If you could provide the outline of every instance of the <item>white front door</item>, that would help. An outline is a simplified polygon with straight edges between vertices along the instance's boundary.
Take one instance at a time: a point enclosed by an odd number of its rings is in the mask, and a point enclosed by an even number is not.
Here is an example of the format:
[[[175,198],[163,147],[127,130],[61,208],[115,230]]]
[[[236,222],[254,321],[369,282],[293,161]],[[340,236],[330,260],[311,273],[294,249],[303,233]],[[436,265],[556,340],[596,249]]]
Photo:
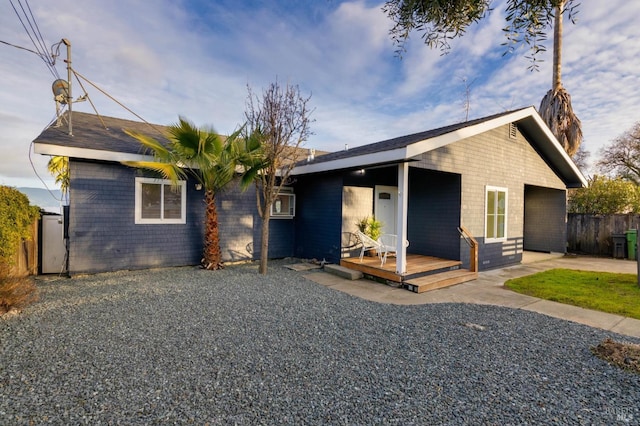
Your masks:
[[[383,224],[382,229],[382,233],[389,234],[397,234],[396,230],[397,222],[397,214],[398,188],[394,186],[381,186],[375,185],[374,206],[374,212],[375,218]]]

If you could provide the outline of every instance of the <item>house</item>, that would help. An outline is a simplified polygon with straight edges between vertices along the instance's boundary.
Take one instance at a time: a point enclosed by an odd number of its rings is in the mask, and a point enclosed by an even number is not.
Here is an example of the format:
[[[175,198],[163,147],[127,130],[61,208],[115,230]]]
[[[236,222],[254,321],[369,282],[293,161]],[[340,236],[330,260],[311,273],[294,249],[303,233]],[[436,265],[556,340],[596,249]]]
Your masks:
[[[454,261],[469,269],[475,260],[466,243],[471,238],[477,242],[477,269],[484,270],[520,263],[524,250],[565,253],[567,189],[587,185],[584,177],[556,140],[533,107],[529,107],[310,158],[293,169],[291,188],[281,198],[280,207],[271,225],[270,254],[273,258],[291,256],[322,259],[336,263],[341,261],[344,234],[355,231],[355,221],[371,214],[384,223],[384,232],[398,235],[397,258],[391,263],[401,281],[409,273],[408,258],[415,255]],[[138,142],[121,131],[129,129],[162,139],[162,126],[150,127],[144,123],[105,117],[101,120],[95,115],[73,112],[73,136],[69,136],[66,127],[49,127],[34,141],[37,154],[69,156],[70,160],[69,255],[69,273],[197,264],[200,260],[203,219],[203,193],[198,191],[194,182],[183,182],[179,196],[164,189],[168,184],[146,171],[121,165],[122,161],[148,158]],[[255,192],[231,189],[217,196],[223,254],[226,260],[254,259],[258,257],[260,220],[255,210]],[[146,189],[157,190],[174,209],[168,216],[151,220],[141,217],[142,192]],[[468,230],[467,240],[461,237],[460,229]]]
[[[152,172],[123,165],[122,161],[136,161],[153,159],[138,141],[125,133],[124,129],[135,131],[165,142],[165,127],[139,122],[72,111],[72,136],[66,122],[58,127],[54,124],[43,131],[34,141],[35,153],[69,157],[69,200],[66,236],[68,249],[67,272],[72,275],[120,270],[192,265],[199,265],[202,255],[205,215],[204,206],[204,192],[194,180],[180,182],[179,191],[172,190],[170,183]],[[259,258],[261,220],[257,212],[254,188],[243,192],[236,187],[215,195],[219,217],[221,248],[225,261],[238,261]],[[269,247],[273,258],[293,256],[293,216],[284,211],[272,221]],[[144,199],[155,195],[159,203],[144,205]]]
[[[477,271],[520,263],[524,250],[565,253],[566,249],[566,215],[567,189],[585,186],[587,181],[533,108],[529,107],[328,154],[302,164],[294,169],[297,203],[295,255],[304,258],[325,258],[333,262],[340,259],[341,233],[354,231],[357,219],[372,214],[384,223],[384,232],[398,235],[395,274],[399,282],[407,273],[407,253],[456,260],[468,269],[475,260],[466,243],[471,236],[477,243]],[[466,240],[460,236],[460,228],[470,231]]]

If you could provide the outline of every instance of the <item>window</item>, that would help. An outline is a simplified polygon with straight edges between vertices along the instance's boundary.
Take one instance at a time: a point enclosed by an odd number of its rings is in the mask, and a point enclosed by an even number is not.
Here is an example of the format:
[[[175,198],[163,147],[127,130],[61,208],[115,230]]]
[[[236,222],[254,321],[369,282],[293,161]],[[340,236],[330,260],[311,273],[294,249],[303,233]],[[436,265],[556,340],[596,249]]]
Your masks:
[[[486,211],[485,234],[485,242],[505,241],[507,237],[507,190],[508,189],[488,186],[486,188]]]
[[[279,193],[271,207],[271,218],[293,218],[295,215],[295,195],[292,188],[282,188]]]
[[[179,181],[176,187],[168,180],[147,178],[136,178],[135,183],[135,224],[182,224],[186,223],[186,181]]]

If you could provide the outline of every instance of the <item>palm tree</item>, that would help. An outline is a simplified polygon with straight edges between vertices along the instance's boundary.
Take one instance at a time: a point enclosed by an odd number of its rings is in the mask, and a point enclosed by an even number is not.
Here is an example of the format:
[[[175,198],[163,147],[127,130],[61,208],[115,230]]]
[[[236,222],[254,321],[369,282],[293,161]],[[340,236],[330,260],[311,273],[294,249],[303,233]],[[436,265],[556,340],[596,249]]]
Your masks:
[[[578,150],[583,138],[580,121],[574,112],[571,103],[571,98],[568,92],[562,87],[561,78],[562,31],[563,10],[565,4],[565,0],[561,0],[555,7],[554,32],[554,43],[553,66],[552,89],[548,91],[541,101],[539,110],[542,118],[568,154],[572,157]]]
[[[67,195],[69,188],[69,166],[68,157],[60,156],[52,156],[47,165],[48,170],[51,175],[55,177],[55,183],[60,185],[60,189],[63,195]]]
[[[220,249],[218,219],[215,197],[217,193],[233,181],[237,174],[236,166],[254,163],[254,167],[244,170],[240,182],[244,189],[252,182],[258,170],[258,164],[251,160],[260,147],[254,139],[244,140],[239,137],[242,128],[224,139],[212,129],[199,129],[187,119],[180,117],[179,123],[168,127],[169,142],[166,146],[154,139],[140,133],[126,130],[126,133],[137,139],[143,145],[154,153],[154,161],[123,162],[127,165],[152,170],[174,183],[191,175],[203,187],[205,198],[205,227],[202,265],[205,269],[214,270],[223,268],[222,255]]]

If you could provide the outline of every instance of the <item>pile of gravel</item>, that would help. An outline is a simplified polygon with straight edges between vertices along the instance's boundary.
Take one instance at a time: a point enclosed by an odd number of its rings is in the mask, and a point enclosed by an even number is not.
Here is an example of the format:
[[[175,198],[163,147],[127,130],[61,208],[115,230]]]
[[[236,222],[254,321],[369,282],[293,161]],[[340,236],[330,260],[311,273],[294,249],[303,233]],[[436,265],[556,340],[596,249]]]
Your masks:
[[[589,351],[607,337],[633,341],[604,331],[526,311],[498,307],[463,304],[438,304],[411,306],[386,305],[362,300],[305,280],[300,273],[284,269],[281,263],[272,263],[268,276],[259,276],[255,265],[232,266],[216,273],[189,267],[105,274],[39,282],[40,300],[20,315],[0,321],[0,424],[275,424],[612,424],[620,421],[635,425],[640,423],[640,376],[610,366]]]

